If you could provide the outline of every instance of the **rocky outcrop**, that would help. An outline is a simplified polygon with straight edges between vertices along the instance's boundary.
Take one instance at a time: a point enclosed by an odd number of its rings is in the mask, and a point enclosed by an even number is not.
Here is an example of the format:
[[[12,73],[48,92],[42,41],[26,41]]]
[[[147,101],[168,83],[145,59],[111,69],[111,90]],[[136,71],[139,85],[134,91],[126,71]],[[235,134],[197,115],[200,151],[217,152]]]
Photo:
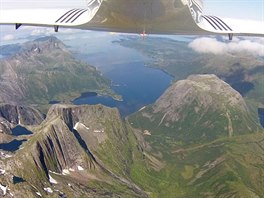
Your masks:
[[[32,107],[26,106],[22,106],[7,104],[0,104],[0,118],[2,119],[1,124],[7,126],[7,127],[14,126],[19,124],[26,125],[38,125],[44,120],[44,116],[41,112],[36,109]]]
[[[11,129],[12,127],[11,123],[7,121],[7,120],[2,117],[0,117],[0,133],[5,134],[11,135],[12,133]]]

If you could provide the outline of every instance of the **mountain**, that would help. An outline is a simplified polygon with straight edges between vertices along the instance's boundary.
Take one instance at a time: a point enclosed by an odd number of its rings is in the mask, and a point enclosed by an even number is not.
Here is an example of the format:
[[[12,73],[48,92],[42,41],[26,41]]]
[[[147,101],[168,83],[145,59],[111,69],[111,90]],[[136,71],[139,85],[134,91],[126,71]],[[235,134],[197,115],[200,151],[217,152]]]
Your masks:
[[[44,37],[20,45],[20,48],[18,52],[12,56],[4,59],[0,61],[0,101],[17,104],[47,104],[51,101],[70,101],[79,96],[84,92],[93,91],[102,94],[107,94],[114,95],[110,88],[110,80],[105,78],[93,67],[85,63],[76,60],[66,46],[60,40],[55,37]]]
[[[255,132],[259,130],[260,126],[257,119],[254,118],[249,111],[242,96],[229,85],[214,75],[193,75],[184,80],[178,81],[169,87],[165,92],[155,103],[136,113],[129,118],[136,128],[144,128],[154,135],[164,133],[165,136],[171,136],[183,144],[195,143],[214,140],[221,137],[228,137]]]
[[[92,106],[54,105],[50,109],[44,122],[37,126],[31,128],[33,134],[13,156],[6,159],[0,169],[5,170],[4,177],[0,177],[0,184],[9,187],[8,194],[12,193],[16,197],[35,197],[37,192],[43,196],[60,197],[130,197],[147,197],[147,194],[136,185],[130,178],[130,170],[132,165],[136,159],[135,155],[142,155],[137,148],[137,143],[136,139],[128,125],[122,120],[117,110],[105,107],[100,105]]]
[[[144,108],[128,117],[128,120],[139,135],[144,143],[142,147],[146,157],[149,155],[156,158],[147,162],[133,166],[131,177],[135,181],[146,191],[151,193],[151,197],[178,197],[182,198],[189,197],[263,197],[264,193],[263,189],[264,161],[263,157],[264,151],[264,133],[256,119],[252,117],[241,95],[227,84],[214,75],[193,75],[184,80],[179,81],[170,86],[165,92],[155,103]]]
[[[0,46],[0,55],[2,55],[4,57],[9,57],[17,53],[21,50],[21,45],[19,44],[10,44],[8,45],[4,45]]]

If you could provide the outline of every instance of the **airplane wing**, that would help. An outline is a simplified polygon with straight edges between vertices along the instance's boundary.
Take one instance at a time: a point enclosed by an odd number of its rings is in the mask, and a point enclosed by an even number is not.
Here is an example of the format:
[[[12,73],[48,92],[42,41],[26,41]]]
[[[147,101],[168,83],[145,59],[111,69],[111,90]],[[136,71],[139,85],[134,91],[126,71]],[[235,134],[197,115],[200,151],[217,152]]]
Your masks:
[[[203,4],[202,0],[46,0],[48,1],[38,0],[31,1],[23,0],[0,0],[0,24],[15,24],[17,29],[22,25],[47,26],[54,26],[56,31],[61,27],[118,32],[134,33],[161,34],[199,35],[222,34],[228,34],[231,40],[233,34],[243,35],[264,36],[264,21],[258,22],[254,21],[238,20],[203,14]]]
[[[188,6],[191,14],[196,24],[202,29],[206,31],[218,34],[227,34],[230,36],[234,35],[232,34],[241,35],[248,35],[263,36],[264,34],[264,20],[260,21],[247,20],[243,20],[228,18],[222,18],[217,16],[211,15],[206,15],[203,11],[203,1],[201,0],[188,0]]]
[[[39,0],[30,1],[24,0],[0,0],[0,24],[15,24],[17,29],[22,25],[45,26],[52,26],[59,27],[57,26],[69,27],[73,27],[78,26],[82,24],[88,23],[95,15],[99,8],[103,0],[84,0],[73,3],[75,1],[59,0],[49,0],[45,1]],[[65,1],[67,3],[65,6]]]

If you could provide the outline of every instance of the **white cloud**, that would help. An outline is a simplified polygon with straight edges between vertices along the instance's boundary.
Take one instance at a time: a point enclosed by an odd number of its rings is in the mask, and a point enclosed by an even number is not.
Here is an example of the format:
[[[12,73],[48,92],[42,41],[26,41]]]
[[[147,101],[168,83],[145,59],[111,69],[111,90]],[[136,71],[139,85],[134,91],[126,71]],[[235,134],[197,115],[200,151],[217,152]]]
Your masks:
[[[1,40],[6,41],[10,41],[15,39],[14,35],[10,34],[6,35],[1,38]]]
[[[36,28],[32,30],[30,34],[32,36],[49,36],[53,34],[54,30],[51,28]]]
[[[257,56],[264,56],[264,39],[262,38],[253,38],[249,40],[248,37],[246,40],[239,38],[234,38],[233,41],[227,42],[223,42],[216,40],[218,39],[205,37],[203,38],[199,38],[192,41],[189,45],[190,48],[199,53],[210,53],[218,55],[220,54],[229,53],[239,53],[243,52],[251,54]]]
[[[52,35],[56,36],[56,34],[73,34],[81,32],[81,30],[75,29],[63,28],[59,28],[59,32],[57,33],[55,32],[53,27],[41,27],[33,28],[31,27],[26,29],[30,30],[31,30],[31,31],[30,35],[33,36],[48,36]]]

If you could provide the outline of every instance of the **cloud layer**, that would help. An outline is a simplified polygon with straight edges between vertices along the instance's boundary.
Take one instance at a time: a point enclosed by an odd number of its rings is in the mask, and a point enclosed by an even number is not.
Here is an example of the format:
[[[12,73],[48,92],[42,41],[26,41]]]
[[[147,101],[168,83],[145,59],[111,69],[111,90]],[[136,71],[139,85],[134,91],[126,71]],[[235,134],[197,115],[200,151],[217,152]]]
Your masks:
[[[240,53],[242,52],[251,54],[257,56],[264,56],[264,40],[263,38],[247,39],[247,40],[236,38],[232,41],[228,42],[221,42],[214,38],[202,37],[204,38],[198,38],[192,41],[189,45],[190,48],[199,53],[210,53],[218,55],[226,53],[232,53],[232,54],[236,53]]]
[[[10,41],[15,39],[14,35],[10,34],[6,35],[1,38],[1,40],[6,41]]]

